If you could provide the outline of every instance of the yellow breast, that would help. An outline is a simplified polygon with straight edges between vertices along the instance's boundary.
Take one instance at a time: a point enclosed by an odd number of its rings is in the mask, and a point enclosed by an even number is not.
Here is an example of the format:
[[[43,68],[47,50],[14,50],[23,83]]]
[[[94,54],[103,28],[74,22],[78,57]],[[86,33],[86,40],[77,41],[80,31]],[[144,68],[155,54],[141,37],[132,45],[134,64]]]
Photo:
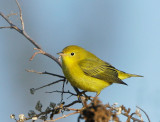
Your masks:
[[[101,90],[110,85],[110,83],[108,83],[105,81],[89,76],[85,74],[84,73],[80,67],[79,68],[78,64],[74,64],[70,62],[71,63],[65,62],[63,62],[62,65],[63,72],[65,76],[67,79],[71,84],[72,85],[83,90],[88,91],[100,93]],[[68,64],[65,64],[66,63]]]

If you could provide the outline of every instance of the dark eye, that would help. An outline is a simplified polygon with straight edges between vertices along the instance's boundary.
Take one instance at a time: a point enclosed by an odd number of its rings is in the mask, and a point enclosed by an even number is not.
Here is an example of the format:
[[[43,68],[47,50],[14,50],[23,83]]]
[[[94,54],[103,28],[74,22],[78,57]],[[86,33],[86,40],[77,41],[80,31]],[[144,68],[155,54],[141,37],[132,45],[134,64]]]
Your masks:
[[[74,56],[74,53],[72,51],[71,56]]]

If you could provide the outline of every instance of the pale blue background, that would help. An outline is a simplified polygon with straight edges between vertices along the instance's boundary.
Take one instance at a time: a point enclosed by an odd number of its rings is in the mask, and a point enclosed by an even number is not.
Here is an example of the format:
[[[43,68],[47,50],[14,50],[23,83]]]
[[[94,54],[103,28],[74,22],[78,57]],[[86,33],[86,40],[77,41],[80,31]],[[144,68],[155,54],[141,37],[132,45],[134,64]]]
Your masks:
[[[47,0],[43,1],[37,0],[24,0],[20,2],[23,12],[26,32],[38,43],[42,46],[44,50],[58,57],[56,53],[61,51],[64,47],[72,44],[81,46],[92,52],[102,59],[110,63],[117,68],[127,72],[139,74],[144,76],[144,78],[131,78],[124,81],[129,85],[126,86],[115,84],[103,90],[99,97],[102,102],[112,104],[116,102],[120,105],[124,105],[131,108],[132,112],[136,111],[136,106],[138,106],[145,110],[149,116],[152,122],[159,122],[160,120],[159,116],[160,100],[160,83],[159,79],[160,57],[160,0]],[[28,111],[34,108],[37,101],[40,100],[45,107],[52,101],[58,103],[60,100],[60,94],[46,94],[45,91],[50,91],[61,88],[61,84],[53,86],[40,90],[34,95],[30,94],[29,89],[33,87],[35,88],[54,81],[56,78],[49,76],[25,72],[25,69],[33,69],[39,71],[47,71],[55,73],[62,74],[61,70],[56,63],[46,57],[41,55],[37,55],[34,60],[30,62],[29,59],[34,52],[33,47],[22,35],[13,30],[5,29],[0,30],[0,65],[1,69],[0,78],[0,109],[1,107],[0,114],[1,118],[0,121],[7,122],[14,122],[9,117],[12,112],[17,115],[23,113],[26,115]],[[0,0],[0,11],[6,14],[12,13],[17,13],[18,9],[14,0]],[[75,122],[78,115],[74,115],[74,116],[63,119],[60,121],[70,121]],[[12,16],[10,19],[20,27],[18,16]],[[8,25],[0,16],[0,26]],[[65,89],[72,89],[68,84]],[[66,104],[70,102],[70,100],[66,100]],[[146,118],[143,114],[144,120],[146,120]],[[79,106],[75,106],[76,109]]]

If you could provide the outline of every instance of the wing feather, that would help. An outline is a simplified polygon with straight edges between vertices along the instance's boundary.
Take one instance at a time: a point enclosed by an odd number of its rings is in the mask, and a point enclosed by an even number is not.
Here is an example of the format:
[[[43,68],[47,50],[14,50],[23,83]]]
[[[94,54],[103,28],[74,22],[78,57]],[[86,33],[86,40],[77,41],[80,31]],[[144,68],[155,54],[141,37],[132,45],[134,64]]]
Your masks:
[[[115,68],[111,65],[108,63],[101,60],[94,60],[90,59],[86,59],[81,61],[80,60],[79,65],[84,73],[89,76],[99,79],[103,80],[110,83],[116,83],[123,84],[128,85],[122,81],[122,80],[118,78],[118,73],[116,69],[117,68]]]

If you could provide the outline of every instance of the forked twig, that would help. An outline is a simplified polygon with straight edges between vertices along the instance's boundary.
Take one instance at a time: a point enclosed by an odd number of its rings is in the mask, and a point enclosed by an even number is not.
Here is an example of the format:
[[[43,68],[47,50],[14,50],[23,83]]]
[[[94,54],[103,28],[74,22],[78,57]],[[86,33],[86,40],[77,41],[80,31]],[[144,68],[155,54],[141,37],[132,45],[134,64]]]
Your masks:
[[[39,52],[35,52],[29,60],[32,61],[34,57],[38,54],[43,54],[44,56],[45,52],[41,49],[35,48],[33,49],[38,51]]]

